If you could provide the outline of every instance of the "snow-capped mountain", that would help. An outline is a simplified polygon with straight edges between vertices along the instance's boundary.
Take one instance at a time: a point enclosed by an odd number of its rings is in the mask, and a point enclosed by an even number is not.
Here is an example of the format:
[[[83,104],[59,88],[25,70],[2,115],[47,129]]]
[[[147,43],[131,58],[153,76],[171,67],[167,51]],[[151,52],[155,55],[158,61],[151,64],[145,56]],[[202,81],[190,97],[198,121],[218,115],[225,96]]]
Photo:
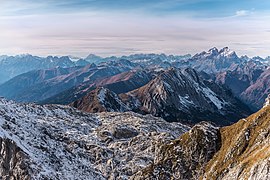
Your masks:
[[[238,99],[234,98],[229,90],[210,81],[206,81],[199,77],[196,71],[192,69],[170,69],[161,73],[147,84],[132,91],[118,95],[106,89],[106,98],[102,98],[102,101],[99,100],[100,92],[104,88],[98,88],[88,93],[83,97],[70,104],[72,106],[87,112],[128,111],[132,111],[144,114],[151,114],[155,116],[162,117],[169,121],[177,121],[194,124],[203,120],[210,120],[220,125],[229,124],[239,119],[239,118],[248,116],[251,112],[248,107],[241,103]]]
[[[68,57],[57,57],[49,56],[46,58],[42,58],[29,55],[18,56],[14,63],[21,59],[21,62],[28,61],[28,67],[36,67],[35,62],[43,62],[44,66],[42,64],[41,70],[37,70],[18,75],[0,86],[0,95],[20,102],[30,102],[68,104],[79,99],[95,88],[100,87],[105,87],[117,94],[126,93],[146,85],[151,80],[161,73],[173,67],[188,68],[192,68],[196,70],[203,80],[212,80],[219,84],[228,88],[232,91],[233,95],[248,104],[250,108],[255,111],[262,107],[264,98],[267,96],[268,92],[260,81],[266,82],[268,78],[267,73],[268,66],[262,62],[263,58],[258,57],[250,58],[246,56],[238,57],[234,51],[230,50],[226,47],[220,50],[213,48],[205,52],[199,53],[192,57],[188,56],[176,56],[161,54],[137,54],[128,56],[103,58],[92,54],[88,56],[88,60],[84,59],[75,60]],[[6,56],[2,56],[0,62],[7,62],[7,59],[12,59],[12,57]],[[42,68],[49,67],[48,63],[59,67],[46,70]],[[90,64],[90,62],[94,62],[95,59],[97,64]],[[13,60],[7,64],[11,65]],[[28,60],[33,58],[37,60]],[[77,65],[81,67],[72,67]],[[182,98],[186,96],[181,95]]]
[[[242,63],[243,60],[237,56],[235,52],[230,50],[228,47],[226,47],[220,50],[216,49],[218,48],[213,48],[208,51],[204,51],[195,55],[186,61],[182,62],[181,61],[176,63],[175,65],[179,67],[183,67],[183,66],[195,68],[198,71],[203,71],[211,74],[228,70],[233,70],[238,64]]]

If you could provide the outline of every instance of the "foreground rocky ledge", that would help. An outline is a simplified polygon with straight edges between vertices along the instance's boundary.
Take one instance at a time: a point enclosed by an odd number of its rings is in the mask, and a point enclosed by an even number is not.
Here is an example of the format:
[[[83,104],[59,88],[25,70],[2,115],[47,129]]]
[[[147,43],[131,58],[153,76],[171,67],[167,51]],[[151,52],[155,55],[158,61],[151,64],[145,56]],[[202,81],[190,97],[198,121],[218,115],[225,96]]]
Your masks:
[[[154,161],[155,153],[160,143],[167,143],[178,137],[190,128],[186,126],[178,123],[168,123],[162,119],[149,116],[144,116],[133,113],[113,113],[87,114],[65,106],[47,105],[49,106],[41,106],[33,104],[19,104],[1,99],[0,104],[0,148],[1,152],[0,162],[1,166],[0,171],[0,176],[4,179],[117,179],[127,179],[138,171],[148,166]]]

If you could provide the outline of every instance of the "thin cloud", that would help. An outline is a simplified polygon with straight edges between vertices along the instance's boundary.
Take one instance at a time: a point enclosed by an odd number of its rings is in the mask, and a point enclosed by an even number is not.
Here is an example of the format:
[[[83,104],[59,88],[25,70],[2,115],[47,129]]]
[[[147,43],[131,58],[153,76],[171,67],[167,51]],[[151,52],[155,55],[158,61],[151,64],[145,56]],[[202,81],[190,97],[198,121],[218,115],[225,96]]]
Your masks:
[[[44,1],[37,0],[32,4],[30,0],[21,1],[20,6],[15,6],[17,1],[11,0],[6,2],[5,6],[0,5],[0,54],[15,54],[28,53],[45,56],[49,54],[56,55],[63,55],[70,54],[83,57],[91,53],[95,53],[99,55],[121,55],[136,52],[146,52],[176,54],[196,53],[214,46],[220,47],[229,46],[240,54],[257,55],[269,55],[270,38],[267,30],[270,30],[269,17],[269,13],[259,14],[257,7],[255,14],[247,15],[254,12],[251,7],[239,7],[240,11],[236,12],[234,8],[221,8],[223,4],[216,3],[211,4],[209,0],[205,1],[194,0],[188,1],[180,0],[172,0],[166,7],[161,4],[167,1],[163,0],[149,0],[146,5],[142,0],[133,1],[115,0],[116,5],[111,5],[112,1],[99,0],[90,2],[89,0],[78,1],[73,0],[61,1],[52,0]],[[256,50],[248,47],[254,46],[253,42],[259,42],[258,46],[265,47],[265,50],[261,49]],[[209,16],[196,18],[193,13],[196,11],[197,14],[208,14]],[[160,15],[152,11],[156,11],[167,15]],[[143,13],[134,13],[134,10],[139,10]],[[118,1],[121,5],[116,7]],[[85,8],[79,8],[85,4]],[[241,10],[243,8],[252,10]],[[125,11],[132,9],[129,13]],[[119,12],[114,10],[119,8]],[[224,10],[226,12],[218,13]],[[227,15],[224,18],[223,13]],[[236,2],[235,6],[239,6]]]
[[[247,16],[251,14],[251,12],[247,10],[238,10],[240,11],[236,11],[235,16],[239,17],[243,16]]]

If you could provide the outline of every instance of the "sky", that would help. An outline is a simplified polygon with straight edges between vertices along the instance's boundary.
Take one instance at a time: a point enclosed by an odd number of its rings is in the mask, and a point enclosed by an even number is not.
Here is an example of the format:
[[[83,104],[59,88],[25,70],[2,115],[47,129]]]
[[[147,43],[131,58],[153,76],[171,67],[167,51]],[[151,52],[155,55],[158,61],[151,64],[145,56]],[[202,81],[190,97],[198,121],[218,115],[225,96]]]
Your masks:
[[[270,0],[264,0],[152,0],[32,0],[0,0],[0,54],[14,55],[27,53],[41,56],[54,55],[71,55],[80,57],[84,57],[91,53],[103,56],[110,56],[114,55],[118,56],[139,53],[158,53],[175,54],[179,55],[184,54],[194,54],[215,47],[221,48],[226,46],[235,51],[240,55],[257,56],[265,57],[270,55]]]

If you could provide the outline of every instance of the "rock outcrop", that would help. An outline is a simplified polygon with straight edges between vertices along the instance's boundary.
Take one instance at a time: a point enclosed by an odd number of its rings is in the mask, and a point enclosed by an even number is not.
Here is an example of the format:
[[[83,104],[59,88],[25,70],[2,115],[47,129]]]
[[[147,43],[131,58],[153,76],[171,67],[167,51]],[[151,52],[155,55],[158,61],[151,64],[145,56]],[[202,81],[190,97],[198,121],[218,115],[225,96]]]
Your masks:
[[[184,134],[179,138],[167,144],[161,146],[155,155],[155,159],[154,164],[143,170],[134,175],[132,178],[137,180],[139,179],[143,180],[144,179],[197,179],[204,173],[204,168],[207,163],[211,160],[213,156],[219,149],[221,145],[221,141],[219,132],[218,128],[206,122],[202,122],[196,125],[188,132]]]
[[[29,166],[29,160],[25,152],[19,147],[17,145],[13,140],[4,137],[0,137],[0,173],[1,179],[6,180],[13,179],[30,180],[31,174],[31,170]]]

